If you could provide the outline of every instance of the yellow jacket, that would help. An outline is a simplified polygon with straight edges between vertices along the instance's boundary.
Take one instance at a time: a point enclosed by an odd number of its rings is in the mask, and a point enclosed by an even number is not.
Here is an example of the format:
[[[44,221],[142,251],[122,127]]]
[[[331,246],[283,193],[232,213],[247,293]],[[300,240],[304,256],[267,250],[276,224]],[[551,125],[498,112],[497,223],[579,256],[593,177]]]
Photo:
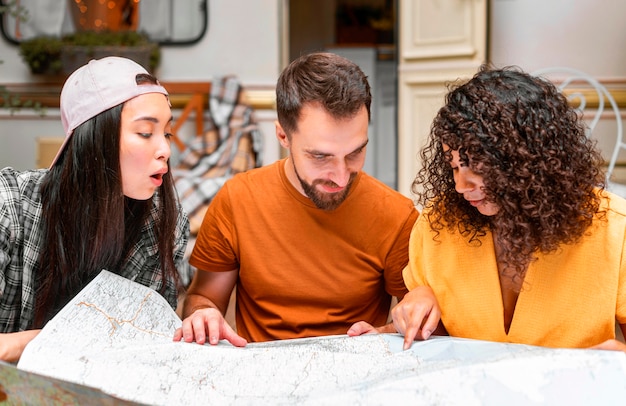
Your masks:
[[[433,241],[434,232],[430,228],[426,214],[419,217],[411,234],[409,246],[409,263],[402,273],[409,291],[419,285],[429,285],[434,291],[442,311],[442,321],[451,336],[552,347],[585,348],[615,337],[615,319],[621,324],[626,323],[626,200],[606,192],[608,196],[603,199],[602,207],[607,209],[607,221],[596,220],[581,241],[574,245],[564,245],[555,253],[547,255],[539,254],[538,259],[530,264],[517,302],[509,333],[504,332],[503,307],[493,241],[491,232],[481,239],[482,244],[471,244],[457,233],[442,230],[437,241]]]

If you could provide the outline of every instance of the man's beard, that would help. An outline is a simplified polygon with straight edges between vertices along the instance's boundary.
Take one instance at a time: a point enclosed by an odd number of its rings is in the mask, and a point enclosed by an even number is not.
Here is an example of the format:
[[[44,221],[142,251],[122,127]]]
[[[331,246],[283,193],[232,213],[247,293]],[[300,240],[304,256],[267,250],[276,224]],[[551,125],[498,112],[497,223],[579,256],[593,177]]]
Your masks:
[[[316,187],[316,185],[326,185],[332,187],[339,187],[334,182],[318,179],[314,180],[312,184],[306,183],[299,175],[294,162],[294,171],[303,189],[306,196],[314,203],[317,208],[330,211],[336,209],[346,198],[352,186],[354,180],[357,174],[356,172],[351,172],[347,185],[341,191],[334,193],[330,193],[320,192]]]

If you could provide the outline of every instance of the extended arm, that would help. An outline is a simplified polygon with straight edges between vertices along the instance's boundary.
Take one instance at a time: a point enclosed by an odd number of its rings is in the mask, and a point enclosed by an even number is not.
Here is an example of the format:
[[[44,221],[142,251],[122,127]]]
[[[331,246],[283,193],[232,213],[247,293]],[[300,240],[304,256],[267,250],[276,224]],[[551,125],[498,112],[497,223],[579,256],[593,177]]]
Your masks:
[[[41,330],[25,330],[27,331],[0,334],[0,360],[14,363],[18,361],[22,354],[27,344],[38,335]]]
[[[245,346],[248,342],[236,333],[228,324],[223,316],[227,310],[229,299],[237,280],[238,270],[223,272],[210,272],[197,270],[183,303],[183,323],[181,328],[177,329],[174,335],[174,340],[178,341],[182,339],[186,342],[195,342],[202,345],[207,341],[214,346],[219,340],[225,339],[235,346]]]

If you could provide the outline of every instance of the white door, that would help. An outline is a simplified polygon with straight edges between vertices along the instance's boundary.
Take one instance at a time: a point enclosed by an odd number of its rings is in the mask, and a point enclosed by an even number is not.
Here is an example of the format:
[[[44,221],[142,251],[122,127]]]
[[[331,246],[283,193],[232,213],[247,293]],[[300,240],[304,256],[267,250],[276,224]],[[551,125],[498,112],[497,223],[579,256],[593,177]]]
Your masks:
[[[421,164],[419,160],[419,153],[427,138],[433,118],[443,103],[443,98],[447,90],[446,84],[459,78],[470,78],[487,58],[487,0],[399,0],[398,105],[398,191],[412,198],[411,184]]]

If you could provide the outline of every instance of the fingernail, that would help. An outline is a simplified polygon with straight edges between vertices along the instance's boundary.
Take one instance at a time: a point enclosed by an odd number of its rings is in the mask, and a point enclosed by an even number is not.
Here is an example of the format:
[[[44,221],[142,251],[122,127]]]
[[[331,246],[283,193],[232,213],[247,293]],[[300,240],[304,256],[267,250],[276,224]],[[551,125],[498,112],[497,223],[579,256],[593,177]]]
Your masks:
[[[432,332],[431,330],[426,330],[422,333],[424,333],[424,338],[425,340],[429,338],[431,336]]]

